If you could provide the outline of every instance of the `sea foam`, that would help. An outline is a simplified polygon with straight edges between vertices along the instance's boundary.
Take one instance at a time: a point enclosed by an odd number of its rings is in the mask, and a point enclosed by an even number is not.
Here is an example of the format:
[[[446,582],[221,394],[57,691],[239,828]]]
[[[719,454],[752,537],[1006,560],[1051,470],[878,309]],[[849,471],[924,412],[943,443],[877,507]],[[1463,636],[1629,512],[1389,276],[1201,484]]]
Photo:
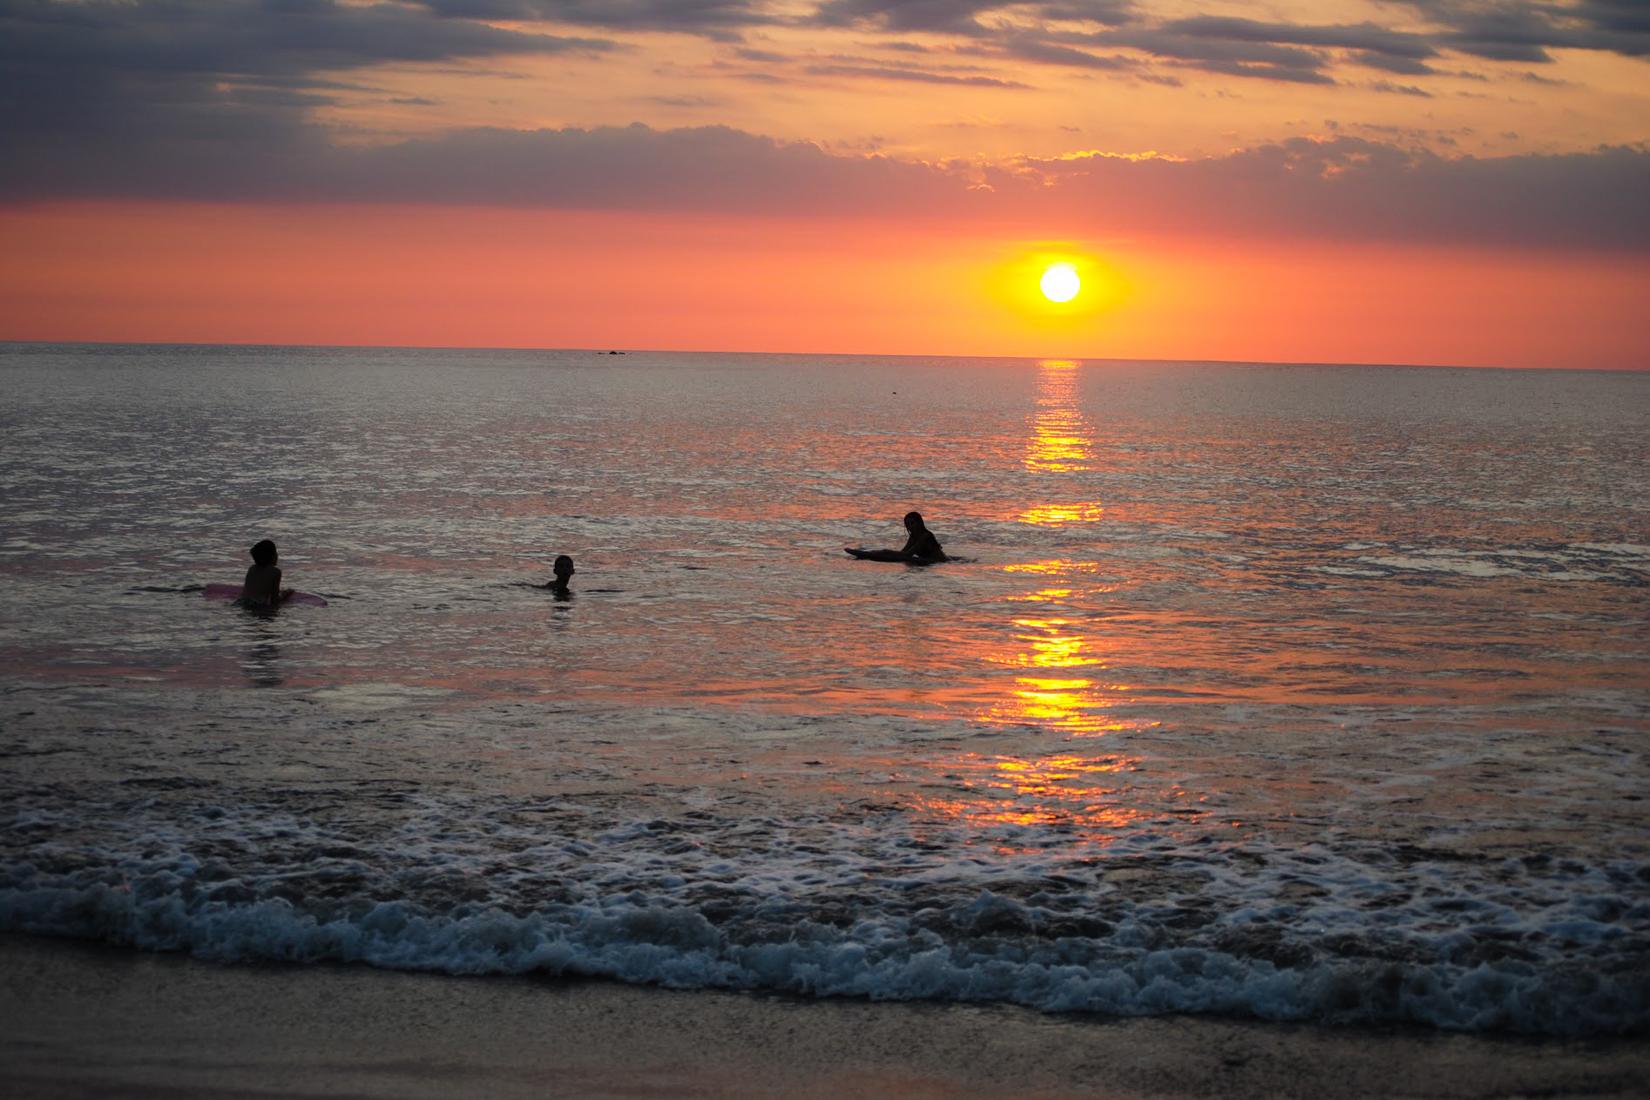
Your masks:
[[[98,940],[225,961],[346,962],[456,974],[580,975],[662,985],[872,998],[1004,1002],[1050,1011],[1134,1015],[1189,1012],[1346,1023],[1405,1022],[1455,1029],[1579,1035],[1643,1031],[1650,1023],[1645,868],[1628,865],[1531,869],[1519,860],[1467,869],[1410,861],[1360,862],[1355,851],[1175,850],[1119,862],[1129,889],[1108,885],[1105,866],[1085,881],[1050,868],[1041,882],[1017,869],[917,860],[897,839],[860,830],[822,854],[816,837],[787,854],[783,829],[754,858],[707,854],[703,842],[663,858],[658,838],[689,827],[704,841],[732,831],[750,837],[748,821],[635,821],[583,839],[543,837],[503,868],[499,851],[518,847],[493,831],[490,851],[460,851],[438,821],[386,848],[297,821],[265,819],[243,807],[214,807],[210,832],[237,836],[238,852],[155,825],[148,837],[104,848],[44,841],[0,870],[0,929]],[[50,833],[51,815],[19,814],[5,832]],[[1310,872],[1315,897],[1287,903],[1278,894]]]

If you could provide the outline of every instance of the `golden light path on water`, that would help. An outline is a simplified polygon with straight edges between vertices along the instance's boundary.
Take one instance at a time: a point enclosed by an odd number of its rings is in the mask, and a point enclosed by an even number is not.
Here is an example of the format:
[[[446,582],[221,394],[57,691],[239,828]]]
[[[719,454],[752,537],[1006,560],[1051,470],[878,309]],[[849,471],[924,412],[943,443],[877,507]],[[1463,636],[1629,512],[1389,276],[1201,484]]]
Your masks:
[[[1036,400],[1037,410],[1031,419],[1031,434],[1027,442],[1024,464],[1027,471],[1063,473],[1086,471],[1092,468],[1092,432],[1078,406],[1076,383],[1078,364],[1067,360],[1046,360],[1039,363]]]
[[[1026,668],[1028,673],[1017,677],[1012,699],[991,709],[981,717],[993,722],[1033,722],[1084,737],[1123,727],[1103,714],[1128,687],[1107,682],[1098,639],[1082,629],[1082,622],[1058,611],[1079,595],[1071,583],[1088,575],[1072,569],[1074,563],[1052,562],[1046,568],[1067,583],[1045,585],[1015,601],[1048,606],[1048,612],[1014,617],[1015,639],[1025,647],[1016,653],[988,655],[990,662]],[[1036,402],[1023,460],[1025,468],[1052,481],[1051,488],[1060,488],[1094,467],[1093,431],[1079,406],[1077,387],[1078,363],[1066,360],[1047,360],[1039,363]],[[1074,503],[1038,503],[1020,513],[1019,522],[1041,526],[1061,526],[1099,521],[1105,511],[1099,501],[1079,500]],[[1107,588],[1088,584],[1081,596],[1103,593]],[[1030,572],[1025,565],[1008,565],[1005,572]]]
[[[1038,365],[1036,411],[1032,416],[1023,464],[1028,472],[1045,475],[1069,475],[1093,470],[1093,433],[1078,405],[1076,382],[1078,363],[1066,360],[1045,360]],[[1099,501],[1056,501],[1034,503],[1019,514],[1018,521],[1039,526],[1058,526],[1099,521],[1105,511]]]
[[[1015,630],[1013,649],[992,649],[980,655],[985,664],[1018,670],[1007,692],[974,715],[984,723],[1057,733],[1062,747],[1053,753],[995,754],[966,753],[934,765],[961,789],[956,795],[918,794],[915,807],[942,819],[984,830],[1006,826],[1062,826],[1072,839],[1102,844],[1146,815],[1129,796],[1129,773],[1139,762],[1128,754],[1086,752],[1072,743],[1143,725],[1112,714],[1131,689],[1111,676],[1104,640],[1075,610],[1116,587],[1094,578],[1096,564],[1083,560],[1053,559],[1002,566],[1003,573],[1029,578],[1037,587],[1003,598]],[[1078,403],[1076,362],[1050,359],[1039,364],[1035,412],[1030,417],[1023,461],[1026,470],[1047,480],[1051,496],[1070,485],[1078,494],[1059,493],[1058,502],[1037,502],[1021,511],[1015,519],[1029,525],[1056,527],[1098,523],[1105,513],[1100,501],[1081,499],[1081,474],[1095,469],[1094,433]]]

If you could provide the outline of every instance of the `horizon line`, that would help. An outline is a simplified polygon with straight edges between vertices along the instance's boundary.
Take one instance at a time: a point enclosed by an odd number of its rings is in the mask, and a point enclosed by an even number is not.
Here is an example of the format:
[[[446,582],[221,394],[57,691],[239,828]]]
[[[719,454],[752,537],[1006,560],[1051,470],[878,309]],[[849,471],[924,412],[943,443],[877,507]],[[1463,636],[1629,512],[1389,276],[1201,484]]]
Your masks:
[[[584,352],[588,354],[726,355],[842,359],[939,359],[1039,361],[1060,360],[1075,362],[1188,365],[1380,368],[1428,370],[1594,373],[1650,373],[1650,366],[1584,367],[1481,365],[1455,363],[1402,363],[1314,360],[1269,360],[1050,355],[984,355],[863,352],[809,352],[720,349],[693,349],[503,345],[332,343],[279,343],[244,341],[177,341],[61,340],[2,337],[0,347],[27,345],[54,347],[283,349],[329,351]]]

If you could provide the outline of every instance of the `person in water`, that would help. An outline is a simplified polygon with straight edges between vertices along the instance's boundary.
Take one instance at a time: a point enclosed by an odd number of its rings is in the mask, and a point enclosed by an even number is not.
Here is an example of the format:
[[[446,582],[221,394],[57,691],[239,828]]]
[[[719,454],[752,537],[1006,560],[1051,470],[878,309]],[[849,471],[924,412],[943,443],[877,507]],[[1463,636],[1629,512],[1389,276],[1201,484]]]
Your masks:
[[[276,545],[272,540],[264,539],[253,545],[249,551],[254,563],[247,571],[239,601],[249,607],[269,609],[291,597],[293,590],[281,588],[282,572],[277,566],[278,552]]]
[[[576,571],[572,558],[567,555],[560,555],[555,558],[553,565],[554,579],[543,586],[559,596],[570,595],[569,581]]]
[[[914,511],[907,514],[903,521],[909,536],[905,546],[899,550],[868,550],[857,548],[845,548],[847,553],[861,559],[888,562],[903,562],[916,565],[927,565],[948,561],[936,536],[927,529],[920,514]]]
[[[919,564],[928,564],[947,560],[937,537],[927,529],[920,513],[912,511],[905,515],[903,523],[909,535],[907,542],[899,552],[902,557]]]

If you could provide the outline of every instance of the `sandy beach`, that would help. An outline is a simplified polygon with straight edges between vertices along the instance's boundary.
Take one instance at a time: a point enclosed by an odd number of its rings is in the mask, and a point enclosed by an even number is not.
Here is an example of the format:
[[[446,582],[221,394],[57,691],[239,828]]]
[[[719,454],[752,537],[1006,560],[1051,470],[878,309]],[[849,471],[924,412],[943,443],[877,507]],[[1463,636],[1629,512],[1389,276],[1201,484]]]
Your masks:
[[[582,1096],[1227,1097],[1640,1097],[1650,1074],[1650,1044],[1641,1039],[1575,1042],[1417,1032],[1284,1026],[1187,1017],[1117,1020],[1054,1016],[998,1007],[804,1000],[707,992],[685,993],[608,983],[430,976],[353,967],[231,966],[32,937],[0,938],[4,1085],[10,1097],[197,1096],[444,1097]]]

